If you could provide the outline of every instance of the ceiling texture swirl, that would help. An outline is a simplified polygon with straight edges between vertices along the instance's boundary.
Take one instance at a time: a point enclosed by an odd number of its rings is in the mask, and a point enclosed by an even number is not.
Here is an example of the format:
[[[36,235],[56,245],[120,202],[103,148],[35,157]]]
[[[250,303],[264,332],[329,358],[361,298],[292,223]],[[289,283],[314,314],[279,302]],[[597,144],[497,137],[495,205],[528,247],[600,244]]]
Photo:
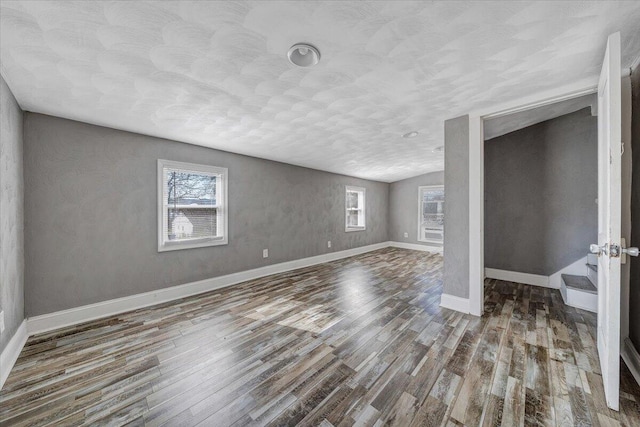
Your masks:
[[[443,123],[446,119],[582,80],[596,83],[608,34],[621,31],[623,66],[631,66],[640,52],[640,2],[484,2],[326,1],[161,1],[1,1],[0,5],[0,59],[3,74],[22,109],[348,175],[389,182],[444,168],[443,153],[433,150],[443,144]],[[287,50],[297,42],[311,43],[321,51],[321,61],[313,68],[298,68],[287,61]],[[403,134],[416,130],[420,134],[414,138],[402,138]]]

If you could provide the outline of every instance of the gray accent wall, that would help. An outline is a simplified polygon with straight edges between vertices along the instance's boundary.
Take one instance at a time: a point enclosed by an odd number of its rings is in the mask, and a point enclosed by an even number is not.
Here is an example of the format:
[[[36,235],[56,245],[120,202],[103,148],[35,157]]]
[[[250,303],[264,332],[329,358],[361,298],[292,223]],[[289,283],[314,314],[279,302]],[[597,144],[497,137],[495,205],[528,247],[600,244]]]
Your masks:
[[[5,329],[0,336],[0,352],[2,352],[25,318],[24,309],[24,256],[23,197],[24,193],[23,178],[23,113],[5,81],[0,76],[0,309],[4,311]]]
[[[485,150],[485,267],[548,276],[587,255],[589,244],[597,241],[597,119],[593,116],[589,108],[547,121],[486,141]]]
[[[640,247],[640,66],[636,66],[631,75],[632,97],[632,178],[631,213],[632,226],[631,235],[631,246]],[[629,257],[630,261],[630,287],[629,316],[630,338],[637,350],[640,351],[640,257]]]
[[[426,243],[417,240],[418,234],[419,209],[418,190],[419,186],[440,185],[444,185],[444,171],[425,174],[395,182],[390,184],[389,203],[389,216],[390,220],[389,229],[389,240],[399,242],[424,245],[433,247],[442,245],[434,243]],[[404,232],[408,232],[408,237],[404,237]]]
[[[24,131],[25,202],[26,314],[32,316],[150,291],[296,259],[387,241],[388,223],[389,184],[359,179],[215,150],[38,114],[26,113]],[[156,163],[158,158],[225,167],[229,168],[229,245],[157,253],[157,220]],[[366,231],[345,232],[345,184],[366,187]],[[269,248],[269,259],[262,259],[263,248]],[[332,249],[327,248],[327,240],[332,240]]]
[[[469,241],[469,116],[462,116],[445,121],[445,162],[444,181],[446,194],[445,211],[444,260],[443,293],[467,299],[469,295],[469,265],[470,260]]]

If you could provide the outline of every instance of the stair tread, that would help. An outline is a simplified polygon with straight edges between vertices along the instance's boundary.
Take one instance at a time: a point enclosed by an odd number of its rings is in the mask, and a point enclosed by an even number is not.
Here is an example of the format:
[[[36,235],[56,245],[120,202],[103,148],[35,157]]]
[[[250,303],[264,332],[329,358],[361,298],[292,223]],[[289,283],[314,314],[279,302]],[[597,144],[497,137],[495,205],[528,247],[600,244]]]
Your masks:
[[[592,270],[596,272],[598,271],[598,266],[596,265],[587,263],[587,267]]]
[[[590,293],[597,294],[597,289],[586,276],[580,276],[574,275],[562,274],[562,279],[568,289],[577,290]]]

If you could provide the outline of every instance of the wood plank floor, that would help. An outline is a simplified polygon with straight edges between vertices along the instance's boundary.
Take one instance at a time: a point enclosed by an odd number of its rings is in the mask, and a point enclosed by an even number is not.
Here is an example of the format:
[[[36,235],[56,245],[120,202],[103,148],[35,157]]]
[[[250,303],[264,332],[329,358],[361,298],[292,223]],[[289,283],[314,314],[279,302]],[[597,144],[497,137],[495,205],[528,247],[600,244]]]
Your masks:
[[[621,412],[611,411],[606,407],[595,342],[595,315],[564,306],[558,291],[493,280],[486,281],[486,314],[481,319],[440,308],[442,258],[436,254],[389,248],[363,255],[264,278],[222,290],[29,338],[0,395],[0,419],[3,425],[51,425],[248,426],[252,425],[397,426],[508,426],[531,425],[560,426],[640,426],[640,390],[623,363]]]

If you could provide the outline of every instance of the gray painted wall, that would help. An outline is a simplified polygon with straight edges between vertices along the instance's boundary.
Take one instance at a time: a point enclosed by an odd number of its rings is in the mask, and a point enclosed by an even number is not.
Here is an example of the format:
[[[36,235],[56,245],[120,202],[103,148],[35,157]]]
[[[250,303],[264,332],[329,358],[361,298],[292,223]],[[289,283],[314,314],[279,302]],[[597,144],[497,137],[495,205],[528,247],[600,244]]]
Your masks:
[[[631,217],[632,221],[631,240],[631,246],[640,247],[640,66],[636,66],[631,75],[632,95],[632,155],[633,159],[632,174]],[[640,266],[640,257],[635,258],[630,257],[630,290],[629,312],[630,338],[639,352],[640,350],[640,309]]]
[[[590,94],[553,103],[509,114],[484,121],[483,125],[484,139],[487,140],[494,138],[559,117],[587,108],[597,108],[597,93]]]
[[[0,337],[0,352],[5,349],[8,342],[15,333],[24,319],[24,282],[23,197],[24,193],[23,178],[23,114],[14,97],[4,80],[0,76],[0,308],[4,310],[5,322],[5,330]]]
[[[246,270],[271,264],[387,241],[389,184],[363,180],[111,129],[43,115],[27,113],[25,119],[25,202],[26,314],[32,316]],[[229,167],[229,245],[157,253],[156,162],[157,158]],[[344,193],[346,184],[367,188],[366,231],[345,233],[344,228]],[[269,259],[262,259],[262,248],[269,248]],[[327,249],[327,240],[332,240],[332,249]]]
[[[437,244],[421,242],[417,240],[418,234],[418,188],[421,186],[436,185],[440,185],[444,184],[444,171],[425,174],[391,183],[389,197],[389,216],[390,220],[389,229],[389,240],[399,242],[432,246],[441,246]],[[404,232],[408,232],[408,238],[404,237]]]
[[[468,299],[469,293],[469,154],[469,116],[463,116],[445,121],[445,166],[444,179],[446,195],[445,233],[444,244],[444,262],[443,293]]]
[[[589,108],[534,125],[485,142],[485,267],[532,274],[551,275],[586,255],[590,244],[597,240],[597,117],[592,117]]]

